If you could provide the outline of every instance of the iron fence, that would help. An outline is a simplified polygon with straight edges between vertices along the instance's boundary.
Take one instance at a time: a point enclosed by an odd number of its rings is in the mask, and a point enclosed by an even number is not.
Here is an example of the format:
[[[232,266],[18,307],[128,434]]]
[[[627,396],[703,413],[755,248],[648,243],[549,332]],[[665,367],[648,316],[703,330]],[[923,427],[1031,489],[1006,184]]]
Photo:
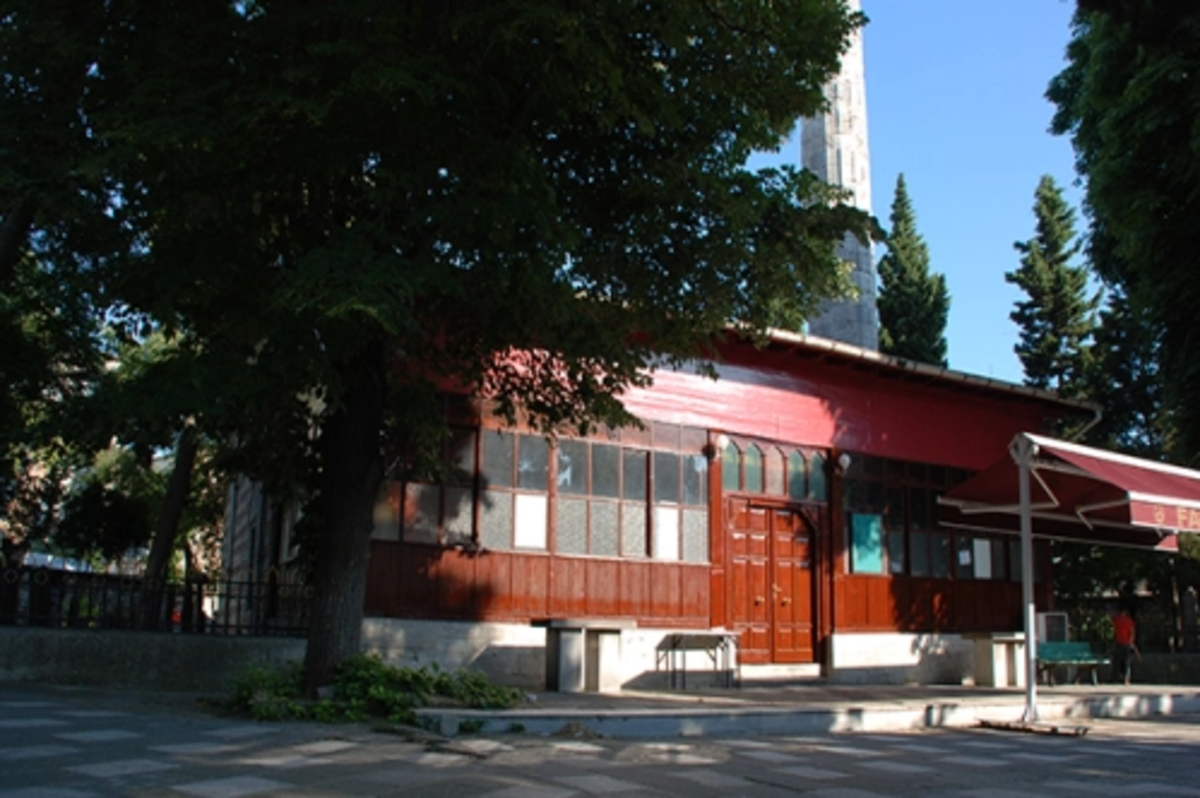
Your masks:
[[[194,579],[156,584],[137,576],[74,572],[41,568],[7,567],[0,570],[0,624],[53,628],[123,629],[198,634],[305,636],[312,588],[297,578],[271,573],[266,580]]]

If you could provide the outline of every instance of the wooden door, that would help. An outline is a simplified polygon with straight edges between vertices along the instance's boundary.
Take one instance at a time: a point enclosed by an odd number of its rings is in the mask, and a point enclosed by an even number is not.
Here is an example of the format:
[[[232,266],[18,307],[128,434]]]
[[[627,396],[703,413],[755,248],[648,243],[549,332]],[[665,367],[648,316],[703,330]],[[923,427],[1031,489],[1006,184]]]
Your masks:
[[[813,561],[813,543],[808,526],[797,510],[757,505],[745,500],[732,500],[726,505],[731,629],[740,632],[739,660],[747,664],[814,662]]]
[[[812,542],[808,526],[797,512],[789,510],[777,510],[772,513],[771,564],[774,578],[771,588],[773,596],[773,661],[779,663],[806,663],[814,661],[814,628],[812,562]]]

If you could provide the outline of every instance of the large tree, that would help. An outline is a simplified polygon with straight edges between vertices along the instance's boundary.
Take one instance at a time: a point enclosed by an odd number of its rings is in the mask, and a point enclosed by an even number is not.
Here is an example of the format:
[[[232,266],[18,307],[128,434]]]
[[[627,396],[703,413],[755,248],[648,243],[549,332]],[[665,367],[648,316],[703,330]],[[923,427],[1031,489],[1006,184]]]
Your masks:
[[[1080,248],[1075,231],[1075,212],[1063,198],[1061,190],[1051,176],[1043,176],[1035,192],[1034,213],[1037,227],[1033,238],[1013,244],[1020,255],[1020,268],[1005,274],[1006,280],[1021,288],[1027,298],[1018,301],[1010,316],[1020,329],[1019,342],[1014,348],[1023,365],[1026,383],[1034,387],[1057,391],[1065,396],[1079,397],[1085,389],[1084,382],[1088,369],[1089,348],[1099,297],[1089,293],[1087,268],[1072,263]]]
[[[1164,405],[1179,432],[1170,457],[1193,464],[1200,449],[1200,407],[1194,399],[1200,391],[1200,322],[1195,311],[1200,304],[1200,273],[1192,266],[1200,245],[1200,230],[1194,221],[1200,214],[1200,81],[1200,5],[1184,0],[1080,0],[1074,20],[1074,34],[1067,51],[1068,65],[1051,83],[1047,96],[1058,106],[1052,129],[1070,136],[1075,149],[1077,170],[1086,183],[1085,206],[1094,229],[1111,239],[1114,255],[1106,279],[1119,284],[1130,305],[1157,331]]]
[[[61,85],[87,128],[82,174],[100,176],[108,193],[71,217],[109,219],[129,238],[120,254],[106,257],[115,293],[128,318],[195,341],[191,387],[211,428],[228,428],[245,450],[247,467],[274,484],[299,482],[312,488],[305,517],[317,523],[312,621],[306,665],[310,687],[327,682],[337,661],[358,652],[373,504],[385,472],[385,456],[438,425],[434,385],[485,388],[504,412],[520,405],[545,427],[629,420],[618,399],[624,388],[647,381],[651,365],[700,355],[733,318],[753,332],[772,326],[795,328],[820,298],[844,288],[834,245],[848,231],[865,237],[869,221],[809,175],[785,169],[751,173],[744,165],[751,151],[777,146],[798,117],[813,113],[860,17],[839,0],[798,3],[716,2],[566,4],[547,0],[500,0],[475,4],[358,0],[329,4],[252,2],[110,3],[80,18],[70,2],[19,0],[0,22],[0,35],[59,28],[80,34],[62,43],[85,67],[80,91]],[[36,209],[30,230],[59,217],[56,207],[0,172],[7,195]],[[38,58],[32,52],[5,65],[23,84],[41,90]],[[29,140],[61,122],[28,119]],[[64,236],[88,253],[90,238]]]
[[[891,227],[886,239],[887,252],[880,261],[878,269],[881,281],[878,303],[880,322],[880,347],[883,352],[924,363],[947,366],[947,342],[945,336],[950,300],[944,275],[930,272],[928,251],[925,241],[916,228],[916,217],[903,174],[899,174],[890,216]]]

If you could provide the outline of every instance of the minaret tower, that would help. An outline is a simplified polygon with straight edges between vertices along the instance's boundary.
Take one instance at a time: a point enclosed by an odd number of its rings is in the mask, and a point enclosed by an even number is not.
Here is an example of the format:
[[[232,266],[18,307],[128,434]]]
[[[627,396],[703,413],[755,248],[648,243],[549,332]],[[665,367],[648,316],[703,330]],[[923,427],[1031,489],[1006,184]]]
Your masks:
[[[801,163],[824,181],[851,191],[852,205],[871,213],[870,159],[868,142],[862,28],[854,32],[849,48],[843,56],[839,75],[824,88],[830,107],[822,116],[803,119],[801,138]],[[838,249],[839,256],[853,265],[852,279],[860,293],[857,301],[827,301],[822,303],[819,315],[809,321],[810,334],[840,341],[873,350],[878,350],[878,315],[876,305],[876,272],[872,248],[849,234]],[[848,0],[852,11],[860,11],[860,0]]]

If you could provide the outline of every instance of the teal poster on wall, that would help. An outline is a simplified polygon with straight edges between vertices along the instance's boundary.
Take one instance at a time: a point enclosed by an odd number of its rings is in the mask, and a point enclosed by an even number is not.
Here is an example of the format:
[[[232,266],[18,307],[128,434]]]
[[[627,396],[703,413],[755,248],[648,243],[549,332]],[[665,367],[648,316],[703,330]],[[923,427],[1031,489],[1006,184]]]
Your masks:
[[[851,515],[851,539],[852,571],[856,573],[884,573],[882,519],[880,515],[855,513]]]

